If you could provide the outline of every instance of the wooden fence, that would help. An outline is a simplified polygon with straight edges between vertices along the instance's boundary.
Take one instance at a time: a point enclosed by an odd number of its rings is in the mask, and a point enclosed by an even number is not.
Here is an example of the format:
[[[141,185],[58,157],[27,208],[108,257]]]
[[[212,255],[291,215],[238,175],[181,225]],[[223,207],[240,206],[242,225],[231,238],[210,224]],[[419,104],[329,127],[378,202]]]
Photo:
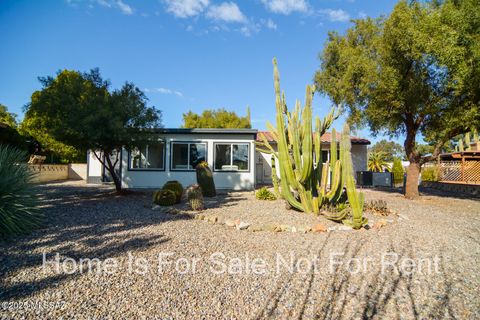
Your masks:
[[[461,160],[457,161],[440,161],[440,181],[447,182],[454,182],[472,184],[480,184],[480,161],[472,160],[466,160],[462,161]]]

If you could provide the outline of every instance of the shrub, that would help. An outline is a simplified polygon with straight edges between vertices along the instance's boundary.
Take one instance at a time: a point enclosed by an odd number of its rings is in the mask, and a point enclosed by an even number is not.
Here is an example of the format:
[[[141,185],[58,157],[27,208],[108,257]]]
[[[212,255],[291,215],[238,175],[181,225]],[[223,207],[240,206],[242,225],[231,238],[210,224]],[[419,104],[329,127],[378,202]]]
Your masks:
[[[202,191],[203,196],[208,197],[212,197],[216,196],[215,184],[214,183],[213,175],[211,171],[207,162],[203,161],[197,165],[196,168],[196,172],[197,182],[200,186]]]
[[[430,167],[424,167],[421,172],[421,175],[422,181],[439,181],[439,169],[437,166],[434,166]]]
[[[26,157],[25,153],[13,147],[4,145],[0,145],[0,238],[5,238],[10,235],[20,233],[24,233],[40,225],[43,217],[37,206],[38,202],[31,181],[34,174],[29,170],[28,166],[25,162]]]
[[[196,184],[189,186],[186,190],[187,200],[192,210],[199,211],[204,209],[204,205],[202,191],[201,187],[197,184]]]
[[[378,215],[385,216],[389,215],[391,211],[388,209],[387,202],[383,200],[373,200],[371,201],[366,203],[365,205],[366,209],[367,209],[373,212]]]
[[[184,190],[182,184],[175,180],[171,180],[173,181],[167,181],[162,188],[162,190],[170,190],[174,192],[176,196],[176,203],[180,203],[183,193]]]
[[[174,191],[170,190],[162,190],[156,191],[154,194],[153,198],[153,202],[158,205],[165,206],[170,206],[176,203],[176,195]]]
[[[276,200],[276,197],[274,193],[270,192],[267,188],[268,187],[263,187],[256,191],[256,198],[260,200]]]
[[[404,171],[401,160],[400,158],[394,158],[392,169],[394,183],[397,184],[403,183],[404,175]]]

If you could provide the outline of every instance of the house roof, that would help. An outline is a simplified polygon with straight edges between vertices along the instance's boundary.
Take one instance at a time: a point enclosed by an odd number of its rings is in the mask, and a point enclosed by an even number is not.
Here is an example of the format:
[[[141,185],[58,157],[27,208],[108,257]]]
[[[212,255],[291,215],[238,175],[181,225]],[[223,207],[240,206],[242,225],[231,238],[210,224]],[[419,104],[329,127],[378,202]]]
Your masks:
[[[480,150],[478,151],[477,151],[473,150],[475,151],[466,151],[460,152],[446,153],[440,154],[441,161],[442,160],[460,160],[463,158],[467,160],[469,159],[472,160],[476,160],[480,159]]]
[[[351,136],[351,142],[352,144],[361,145],[368,145],[371,143],[369,140],[353,136]],[[275,142],[275,140],[272,134],[268,131],[259,131],[257,134],[256,140],[258,141],[262,141],[259,136],[260,133],[264,134],[265,136],[269,142]],[[321,136],[321,142],[326,143],[330,143],[331,141],[331,134],[332,133],[328,132]],[[340,141],[341,136],[339,132],[336,135],[336,141]]]
[[[174,134],[231,134],[257,134],[258,130],[256,129],[237,129],[215,128],[156,128],[151,130],[155,132],[155,133]]]

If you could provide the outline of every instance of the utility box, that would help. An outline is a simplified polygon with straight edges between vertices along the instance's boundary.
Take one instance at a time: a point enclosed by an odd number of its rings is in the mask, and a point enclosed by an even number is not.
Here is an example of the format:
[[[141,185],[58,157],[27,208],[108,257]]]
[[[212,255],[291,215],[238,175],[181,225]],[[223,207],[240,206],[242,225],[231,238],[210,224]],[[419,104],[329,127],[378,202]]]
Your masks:
[[[362,171],[358,171],[357,174],[357,185],[362,186],[374,186],[393,187],[393,174],[390,172],[380,172]]]

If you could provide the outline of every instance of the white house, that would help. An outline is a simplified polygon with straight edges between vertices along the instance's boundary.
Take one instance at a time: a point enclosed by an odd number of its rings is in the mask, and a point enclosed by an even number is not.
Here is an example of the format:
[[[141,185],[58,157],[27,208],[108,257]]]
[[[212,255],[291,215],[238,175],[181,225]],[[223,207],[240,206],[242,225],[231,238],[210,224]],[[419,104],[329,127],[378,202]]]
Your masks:
[[[251,129],[156,129],[155,132],[158,136],[158,140],[144,147],[135,149],[130,151],[123,149],[119,156],[120,158],[118,170],[123,188],[160,188],[167,180],[177,180],[185,186],[196,183],[195,165],[202,161],[207,161],[210,165],[213,173],[216,189],[251,190],[255,185],[255,143],[257,130]],[[88,175],[87,183],[100,183],[108,179],[108,175],[103,167],[93,154],[93,152],[89,152],[87,169]]]
[[[157,140],[144,147],[134,149],[130,151],[123,149],[118,156],[119,160],[116,167],[120,177],[123,188],[160,188],[167,180],[177,180],[185,186],[196,183],[195,165],[202,161],[207,161],[212,169],[216,189],[243,190],[253,190],[256,184],[266,184],[271,183],[271,168],[270,155],[264,154],[255,150],[255,143],[258,131],[254,129],[155,129],[154,134],[158,135]],[[87,183],[101,183],[110,181],[108,172],[96,158],[93,153],[89,151],[87,166]],[[366,170],[367,155],[366,145],[370,143],[368,140],[352,137],[352,153],[355,170]],[[322,157],[329,158],[329,136],[325,134],[322,138]]]

